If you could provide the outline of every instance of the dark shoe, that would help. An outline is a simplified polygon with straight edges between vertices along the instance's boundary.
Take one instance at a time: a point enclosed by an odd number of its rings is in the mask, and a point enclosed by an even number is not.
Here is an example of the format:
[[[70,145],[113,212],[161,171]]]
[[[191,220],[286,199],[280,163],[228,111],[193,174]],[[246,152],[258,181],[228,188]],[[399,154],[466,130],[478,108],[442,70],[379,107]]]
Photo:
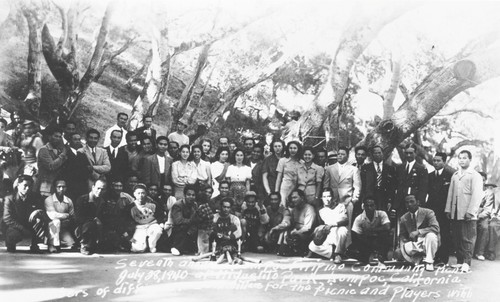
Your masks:
[[[51,253],[57,253],[59,252],[57,248],[55,246],[51,245],[48,246],[48,251]]]
[[[39,245],[31,245],[30,248],[30,253],[35,254],[43,254],[43,253],[38,246]]]
[[[7,246],[7,252],[12,253],[16,252],[16,246],[15,244],[13,245]]]

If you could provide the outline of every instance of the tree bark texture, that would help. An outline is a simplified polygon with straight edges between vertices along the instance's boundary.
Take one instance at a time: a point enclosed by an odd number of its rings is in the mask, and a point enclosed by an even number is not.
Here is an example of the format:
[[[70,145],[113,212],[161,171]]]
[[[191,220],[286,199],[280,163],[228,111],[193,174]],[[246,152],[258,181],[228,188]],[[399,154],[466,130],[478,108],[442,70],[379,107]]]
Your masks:
[[[41,69],[42,57],[41,23],[36,16],[37,12],[25,7],[23,13],[28,23],[29,35],[29,42],[28,57],[27,61],[28,65],[28,92],[24,102],[24,104],[31,115],[38,116],[40,104],[42,97],[42,91],[41,87],[42,73]]]

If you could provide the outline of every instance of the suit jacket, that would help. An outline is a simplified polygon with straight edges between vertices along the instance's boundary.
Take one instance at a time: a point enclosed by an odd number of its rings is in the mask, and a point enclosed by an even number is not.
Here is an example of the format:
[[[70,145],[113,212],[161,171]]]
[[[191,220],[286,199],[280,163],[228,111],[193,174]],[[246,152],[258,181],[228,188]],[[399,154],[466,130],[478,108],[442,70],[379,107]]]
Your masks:
[[[407,162],[405,162],[396,168],[396,173],[398,180],[398,184],[397,195],[393,207],[400,210],[404,208],[404,198],[409,195],[413,195],[423,204],[427,195],[428,185],[428,174],[427,170],[424,165],[415,162],[409,174],[407,173],[406,168]]]
[[[18,193],[16,192],[12,195],[6,196],[4,202],[3,223],[7,227],[16,229],[21,230],[24,228],[30,228],[29,218],[32,212],[36,210],[41,210],[45,213],[44,199],[38,194],[33,192],[29,191],[24,201],[21,201]]]
[[[91,221],[95,218],[102,220],[104,200],[100,197],[91,199],[90,192],[77,198],[74,204],[75,215],[75,219],[78,225],[80,226],[85,223]]]
[[[153,184],[160,185],[161,178],[158,159],[156,153],[145,158],[141,170],[141,180],[146,184]],[[165,183],[171,183],[171,170],[173,159],[165,153],[165,170],[164,168],[165,176]]]
[[[393,204],[396,192],[397,184],[396,173],[396,169],[392,166],[382,162],[382,176],[380,188],[377,189],[377,172],[374,163],[367,163],[362,166],[361,171],[361,193],[360,199],[364,200],[365,198],[370,196],[374,198],[380,198],[383,200],[378,200],[379,203],[383,203],[385,204],[389,203]]]
[[[111,147],[109,146],[105,148],[111,165],[111,170],[108,174],[108,179],[112,181],[113,180],[120,180],[123,182],[128,174],[129,170],[129,166],[128,153],[124,150],[125,146],[118,148],[117,153],[115,158],[111,153]]]
[[[400,224],[400,241],[403,242],[411,241],[409,235],[412,232],[418,230],[419,237],[424,237],[427,233],[432,233],[436,234],[439,238],[440,231],[440,227],[436,218],[435,214],[432,210],[419,207],[416,218],[416,226],[411,217],[411,213],[407,212],[401,217]]]
[[[452,175],[456,171],[450,167],[446,166],[445,167],[439,176],[436,176],[436,170],[428,174],[429,185],[428,188],[428,196],[427,201],[424,206],[434,211],[437,216],[444,215],[445,206]]]
[[[88,160],[92,164],[93,170],[91,176],[91,180],[96,181],[102,175],[108,174],[111,170],[111,164],[106,150],[102,148],[98,147],[95,148],[96,158],[93,157],[91,149],[86,145],[78,150],[86,155]]]
[[[150,128],[151,134],[149,135],[147,134],[145,125],[141,127],[138,128],[134,131],[139,134],[139,139],[141,139],[145,137],[149,137],[153,140],[152,141],[153,146],[156,146],[156,141],[157,133],[155,129]]]
[[[67,148],[67,159],[64,164],[62,168],[61,174],[62,178],[66,181],[67,189],[67,194],[72,200],[76,200],[76,198],[88,192],[88,182],[91,176],[91,171],[89,171],[88,166],[91,165],[87,157],[83,152],[77,151],[76,156],[68,146]]]
[[[345,164],[341,174],[339,172],[339,163],[334,164],[325,168],[325,174],[323,182],[323,188],[331,188],[334,192],[334,198],[338,198],[339,203],[348,203],[350,200],[354,203],[358,201],[361,186],[360,181],[360,177],[357,168],[349,164]]]
[[[460,171],[455,172],[452,177],[446,204],[445,212],[451,214],[451,218],[457,220],[463,220],[466,213],[473,215],[473,220],[477,220],[477,216],[483,195],[483,183],[481,175],[476,170],[469,169],[460,175]]]
[[[67,156],[62,155],[62,151],[55,148],[49,143],[40,148],[37,157],[39,172],[36,185],[37,191],[46,194],[51,193],[52,185],[53,181],[60,175],[62,166],[66,160]]]

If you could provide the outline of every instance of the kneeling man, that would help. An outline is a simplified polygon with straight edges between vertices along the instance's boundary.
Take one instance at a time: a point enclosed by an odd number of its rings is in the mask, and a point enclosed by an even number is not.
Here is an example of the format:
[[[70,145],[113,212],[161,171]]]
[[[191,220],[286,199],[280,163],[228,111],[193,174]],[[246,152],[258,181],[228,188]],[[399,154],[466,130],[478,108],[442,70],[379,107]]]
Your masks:
[[[405,196],[405,202],[408,212],[401,217],[400,224],[400,245],[401,253],[405,260],[417,264],[421,261],[425,262],[425,269],[428,271],[434,271],[433,265],[436,252],[439,246],[439,240],[440,228],[434,212],[429,209],[419,207],[419,202],[414,195]]]

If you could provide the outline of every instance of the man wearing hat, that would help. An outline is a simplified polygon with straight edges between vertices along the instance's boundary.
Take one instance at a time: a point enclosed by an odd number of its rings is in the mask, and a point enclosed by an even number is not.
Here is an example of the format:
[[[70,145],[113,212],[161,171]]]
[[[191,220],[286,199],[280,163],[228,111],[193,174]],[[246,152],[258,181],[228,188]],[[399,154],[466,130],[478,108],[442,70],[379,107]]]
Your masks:
[[[429,209],[419,207],[420,203],[414,195],[409,195],[405,197],[405,202],[408,212],[401,217],[400,224],[400,255],[407,261],[418,265],[423,259],[426,271],[434,271],[433,263],[435,255],[439,245],[439,236],[440,228],[434,212]]]
[[[177,123],[177,128],[176,132],[171,132],[168,136],[169,141],[174,141],[178,143],[179,147],[183,146],[184,145],[189,145],[189,137],[185,134],[183,133],[187,126],[187,122],[185,118],[181,118]]]
[[[484,172],[480,172],[481,176],[482,176],[484,185],[483,186],[484,194],[479,208],[477,226],[477,238],[476,242],[475,247],[474,257],[481,261],[485,260],[484,254],[486,246],[488,242],[489,233],[488,231],[491,217],[494,211],[495,202],[495,198],[493,190],[497,185],[486,183],[487,176]]]
[[[337,156],[338,156],[336,151],[328,151],[327,163],[326,166],[330,166],[335,164],[336,162],[337,164]]]

